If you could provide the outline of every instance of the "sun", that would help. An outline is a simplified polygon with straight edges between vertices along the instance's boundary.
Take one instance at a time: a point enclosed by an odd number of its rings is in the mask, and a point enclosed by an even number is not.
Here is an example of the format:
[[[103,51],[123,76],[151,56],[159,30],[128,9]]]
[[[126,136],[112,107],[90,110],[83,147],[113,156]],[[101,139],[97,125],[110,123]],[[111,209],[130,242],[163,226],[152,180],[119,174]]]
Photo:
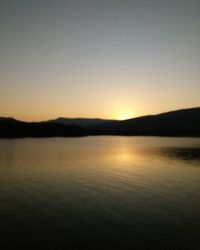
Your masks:
[[[120,113],[118,116],[118,120],[126,120],[131,118],[131,115],[128,113]]]

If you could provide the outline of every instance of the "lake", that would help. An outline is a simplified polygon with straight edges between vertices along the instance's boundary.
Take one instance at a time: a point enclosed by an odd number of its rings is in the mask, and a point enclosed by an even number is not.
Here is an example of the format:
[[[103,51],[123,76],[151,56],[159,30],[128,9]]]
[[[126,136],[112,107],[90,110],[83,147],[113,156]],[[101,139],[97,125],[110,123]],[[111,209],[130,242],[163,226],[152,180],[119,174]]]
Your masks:
[[[200,139],[188,138],[100,136],[95,137],[71,138],[21,139],[0,140],[0,229],[1,249],[97,249],[140,249],[153,247],[153,249],[200,249],[199,235],[200,231]]]

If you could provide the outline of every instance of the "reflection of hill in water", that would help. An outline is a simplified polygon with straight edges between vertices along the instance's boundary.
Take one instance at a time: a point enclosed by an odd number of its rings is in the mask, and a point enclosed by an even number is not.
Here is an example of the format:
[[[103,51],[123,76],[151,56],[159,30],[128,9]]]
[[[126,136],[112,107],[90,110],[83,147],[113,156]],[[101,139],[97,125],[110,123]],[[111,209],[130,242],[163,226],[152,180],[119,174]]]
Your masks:
[[[171,148],[166,150],[165,149],[164,154],[166,154],[170,157],[174,158],[178,158],[183,160],[190,161],[195,160],[200,161],[200,148]]]

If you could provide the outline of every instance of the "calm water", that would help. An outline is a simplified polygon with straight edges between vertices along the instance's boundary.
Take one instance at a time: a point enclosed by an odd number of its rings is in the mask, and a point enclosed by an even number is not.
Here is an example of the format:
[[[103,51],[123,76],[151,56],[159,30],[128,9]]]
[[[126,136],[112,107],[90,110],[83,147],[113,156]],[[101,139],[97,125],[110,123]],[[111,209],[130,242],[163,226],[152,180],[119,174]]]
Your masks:
[[[152,246],[156,249],[200,249],[200,139],[182,138],[136,137],[103,136],[99,137],[71,138],[0,140],[0,237],[2,249],[70,249],[134,249],[139,249]]]

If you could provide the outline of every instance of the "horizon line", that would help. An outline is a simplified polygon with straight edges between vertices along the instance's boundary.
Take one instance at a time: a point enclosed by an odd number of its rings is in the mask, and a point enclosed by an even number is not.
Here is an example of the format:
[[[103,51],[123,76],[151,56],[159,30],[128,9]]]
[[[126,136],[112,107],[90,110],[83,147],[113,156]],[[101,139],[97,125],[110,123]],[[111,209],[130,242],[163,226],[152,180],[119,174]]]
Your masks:
[[[133,117],[126,119],[121,119],[123,120],[117,119],[105,118],[93,117],[95,118],[89,117],[70,117],[58,116],[54,118],[50,118],[45,120],[34,120],[36,121],[31,120],[27,120],[19,119],[14,116],[0,116],[0,119],[4,118],[9,119],[14,119],[18,121],[27,122],[46,122],[55,120],[60,119],[78,119],[99,120],[122,121],[133,119],[134,119],[147,116],[153,116],[160,115],[166,113],[174,112],[183,110],[194,109],[199,109],[200,107],[200,106],[194,106],[196,107],[183,108],[175,109],[167,111],[164,111],[159,113],[149,114],[141,115]]]

